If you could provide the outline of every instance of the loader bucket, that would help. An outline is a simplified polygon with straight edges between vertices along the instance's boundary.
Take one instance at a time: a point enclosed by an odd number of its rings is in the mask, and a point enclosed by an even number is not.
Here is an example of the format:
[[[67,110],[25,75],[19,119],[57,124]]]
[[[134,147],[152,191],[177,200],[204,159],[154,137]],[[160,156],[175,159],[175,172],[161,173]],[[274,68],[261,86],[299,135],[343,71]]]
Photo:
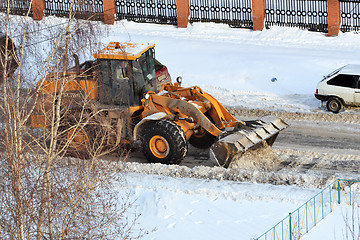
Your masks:
[[[246,122],[249,127],[242,129],[240,129],[220,139],[210,147],[210,157],[214,162],[220,166],[227,168],[230,164],[232,160],[235,156],[243,153],[249,149],[255,149],[256,147],[263,146],[262,142],[266,142],[268,145],[272,146],[276,139],[278,133],[288,127],[288,125],[282,119],[278,118],[273,120],[264,119],[253,121]]]

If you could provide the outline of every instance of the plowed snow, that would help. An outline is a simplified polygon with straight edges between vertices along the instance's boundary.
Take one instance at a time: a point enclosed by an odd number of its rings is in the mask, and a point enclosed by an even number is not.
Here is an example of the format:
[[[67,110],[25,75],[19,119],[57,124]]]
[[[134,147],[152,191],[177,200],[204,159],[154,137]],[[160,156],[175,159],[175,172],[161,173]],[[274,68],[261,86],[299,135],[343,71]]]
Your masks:
[[[245,152],[234,157],[234,158],[230,164],[229,168],[251,170],[268,171],[272,171],[277,168],[280,163],[280,160],[277,154],[271,147],[265,143],[260,147],[255,149],[251,149]]]
[[[250,109],[239,107],[234,108],[227,108],[231,114],[235,116],[239,116],[249,118],[256,118],[269,115],[276,116],[289,121],[296,120],[302,120],[322,122],[338,122],[343,124],[345,123],[360,124],[360,115],[356,109],[352,110],[351,108],[345,109],[347,110],[338,114],[334,114],[324,110],[324,111],[319,110],[319,112],[307,113],[309,112],[300,112],[278,111],[272,111],[264,109]]]

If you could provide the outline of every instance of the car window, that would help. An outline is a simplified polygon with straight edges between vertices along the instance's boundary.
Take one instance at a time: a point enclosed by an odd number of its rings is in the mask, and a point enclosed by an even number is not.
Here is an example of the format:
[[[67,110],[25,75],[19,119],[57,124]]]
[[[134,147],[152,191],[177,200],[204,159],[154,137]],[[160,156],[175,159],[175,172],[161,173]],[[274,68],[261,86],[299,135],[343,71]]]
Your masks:
[[[354,88],[360,89],[360,77],[359,79],[360,76],[356,76],[354,80]]]
[[[338,86],[342,87],[357,88],[358,86],[358,80],[359,76],[349,75],[341,74],[337,76],[336,76],[327,82],[328,85]]]

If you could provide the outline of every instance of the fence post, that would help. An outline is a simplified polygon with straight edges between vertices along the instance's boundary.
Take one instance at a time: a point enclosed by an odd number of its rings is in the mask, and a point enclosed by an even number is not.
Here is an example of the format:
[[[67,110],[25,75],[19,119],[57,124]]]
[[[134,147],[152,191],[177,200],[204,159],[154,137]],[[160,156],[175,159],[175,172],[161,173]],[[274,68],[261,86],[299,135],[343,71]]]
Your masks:
[[[338,189],[338,204],[342,203],[341,202],[340,195],[341,197],[341,191],[340,180],[338,180],[337,191]]]
[[[328,16],[328,36],[338,36],[340,30],[341,18],[340,1],[338,0],[327,0]]]
[[[289,239],[292,240],[292,216],[290,212],[289,215]]]
[[[253,31],[262,31],[264,27],[265,19],[265,0],[252,0],[252,7],[253,25]]]
[[[114,24],[115,20],[116,9],[116,5],[115,0],[103,0],[103,4],[104,18],[104,23],[107,24]]]
[[[188,24],[189,20],[189,14],[190,16],[189,9],[189,0],[176,0],[177,16],[177,26],[180,28],[186,28]]]
[[[33,19],[36,20],[40,20],[42,19],[44,15],[45,5],[45,0],[33,0],[32,5]]]

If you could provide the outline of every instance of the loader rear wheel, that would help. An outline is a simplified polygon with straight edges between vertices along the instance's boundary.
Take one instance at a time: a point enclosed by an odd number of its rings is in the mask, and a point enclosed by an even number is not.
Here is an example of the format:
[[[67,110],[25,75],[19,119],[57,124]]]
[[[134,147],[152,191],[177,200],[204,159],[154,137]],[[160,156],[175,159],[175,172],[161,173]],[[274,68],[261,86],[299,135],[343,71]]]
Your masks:
[[[66,144],[67,141],[68,143],[68,147],[66,155],[69,156],[78,158],[83,159],[90,159],[89,148],[91,144],[91,134],[89,130],[88,129],[78,128],[79,129],[72,128],[67,132],[66,137],[67,138],[61,139],[65,142],[62,144]]]
[[[202,149],[206,149],[210,147],[217,139],[217,138],[204,129],[199,130],[199,134],[195,134],[190,137],[189,142],[191,145],[197,148]]]
[[[172,122],[167,120],[162,120],[160,121],[152,122],[145,126],[142,132],[142,137],[143,151],[145,156],[149,162],[157,162],[165,164],[178,164],[182,161],[185,156],[187,152],[187,144],[184,132],[182,130],[179,126]]]

